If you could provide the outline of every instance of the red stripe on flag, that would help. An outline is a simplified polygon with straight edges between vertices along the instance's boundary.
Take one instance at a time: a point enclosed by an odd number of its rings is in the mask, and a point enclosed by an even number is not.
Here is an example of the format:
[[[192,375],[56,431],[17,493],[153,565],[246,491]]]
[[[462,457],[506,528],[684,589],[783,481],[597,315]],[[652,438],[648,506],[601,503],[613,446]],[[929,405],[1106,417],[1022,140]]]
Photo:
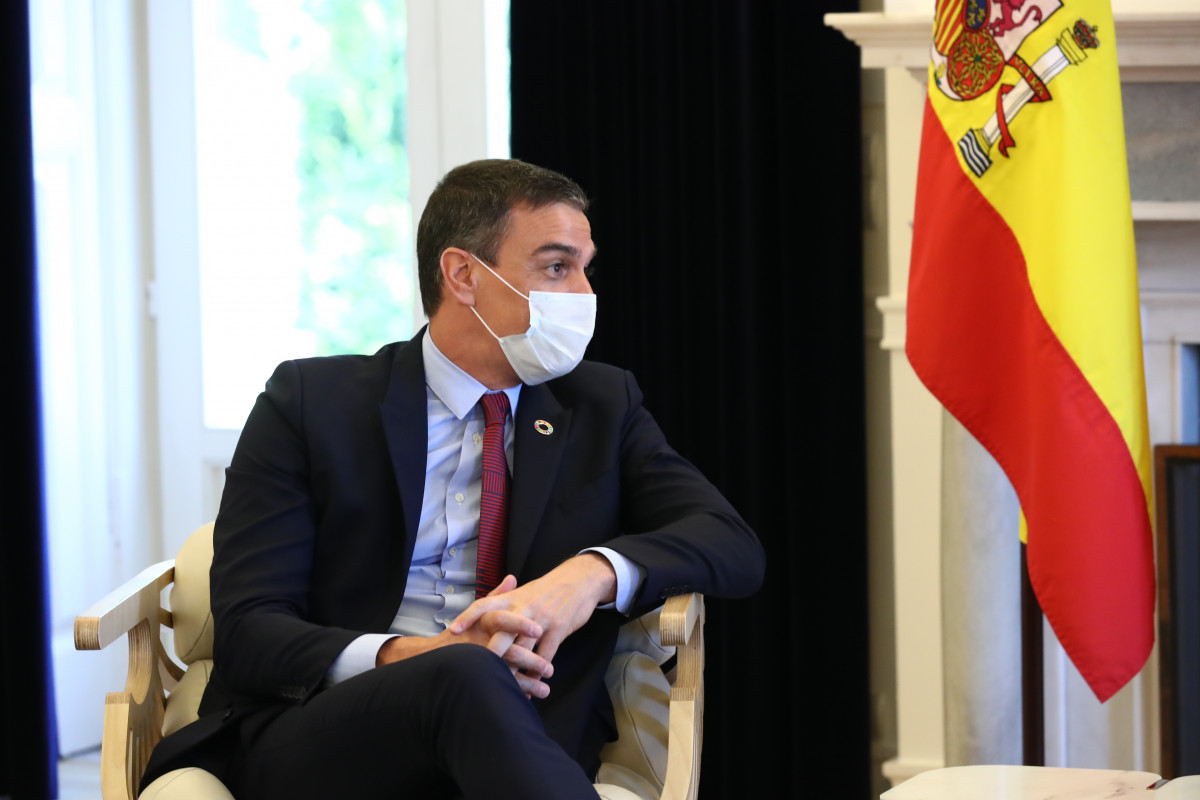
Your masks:
[[[1117,423],[1042,316],[1029,284],[1024,257],[1010,227],[967,177],[937,115],[927,99],[922,138],[907,316],[907,355],[920,379],[959,421],[992,453],[1012,481],[1028,523],[1028,562],[1031,581],[1046,616],[1068,655],[1102,702],[1140,671],[1153,645],[1154,566],[1147,503],[1134,462]]]

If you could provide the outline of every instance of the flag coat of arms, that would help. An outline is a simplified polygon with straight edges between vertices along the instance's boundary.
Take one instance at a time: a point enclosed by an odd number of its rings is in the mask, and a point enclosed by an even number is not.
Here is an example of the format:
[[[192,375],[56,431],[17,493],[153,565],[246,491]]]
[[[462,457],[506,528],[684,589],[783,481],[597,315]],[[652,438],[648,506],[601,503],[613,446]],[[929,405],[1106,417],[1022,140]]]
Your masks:
[[[1135,257],[1113,22],[1108,0],[937,0],[918,177],[907,314],[906,352],[920,380],[995,458],[1012,482],[1022,508],[1031,583],[1048,620],[1069,657],[1102,702],[1138,673],[1153,646],[1154,573],[1150,511],[1150,464]]]

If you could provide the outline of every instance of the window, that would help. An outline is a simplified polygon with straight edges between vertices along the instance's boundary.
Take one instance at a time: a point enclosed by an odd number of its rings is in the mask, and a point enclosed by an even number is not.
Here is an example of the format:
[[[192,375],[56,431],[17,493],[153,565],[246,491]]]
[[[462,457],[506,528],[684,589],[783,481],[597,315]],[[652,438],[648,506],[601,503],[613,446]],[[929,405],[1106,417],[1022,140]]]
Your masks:
[[[210,428],[238,429],[266,376],[283,359],[337,353],[370,353],[414,330],[415,284],[405,116],[407,85],[405,0],[224,0],[194,5],[196,146],[204,422]]]
[[[147,4],[149,107],[153,190],[154,282],[164,554],[173,552],[191,529],[214,517],[238,430],[275,365],[284,359],[334,352],[371,352],[386,341],[411,337],[422,321],[413,271],[413,231],[426,197],[445,170],[470,159],[507,155],[507,2],[490,0],[212,0],[208,2]]]

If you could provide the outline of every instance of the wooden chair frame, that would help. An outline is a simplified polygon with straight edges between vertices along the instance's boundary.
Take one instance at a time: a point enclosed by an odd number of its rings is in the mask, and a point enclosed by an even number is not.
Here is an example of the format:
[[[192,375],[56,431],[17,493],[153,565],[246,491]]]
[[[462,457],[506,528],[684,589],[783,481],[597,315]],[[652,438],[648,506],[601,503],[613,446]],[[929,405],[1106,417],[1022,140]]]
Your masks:
[[[174,563],[172,559],[147,568],[76,618],[74,626],[76,650],[99,650],[128,633],[129,663],[125,690],[106,695],[101,758],[101,777],[102,795],[105,800],[133,800],[139,794],[141,777],[154,747],[161,738],[166,694],[182,678],[183,670],[166,654],[160,634],[160,626],[173,627],[173,616],[161,604],[161,592],[174,581]]]
[[[140,780],[155,744],[161,739],[166,695],[183,676],[183,671],[166,653],[160,633],[161,626],[173,627],[173,614],[161,605],[162,592],[174,581],[174,560],[154,564],[117,589],[76,618],[74,628],[76,650],[99,650],[128,633],[129,665],[125,690],[106,695],[101,762],[102,797],[106,800],[135,800],[140,790]],[[659,617],[661,645],[678,648],[670,699],[667,769],[661,800],[696,800],[701,752],[704,693],[703,597],[697,593],[668,598]]]

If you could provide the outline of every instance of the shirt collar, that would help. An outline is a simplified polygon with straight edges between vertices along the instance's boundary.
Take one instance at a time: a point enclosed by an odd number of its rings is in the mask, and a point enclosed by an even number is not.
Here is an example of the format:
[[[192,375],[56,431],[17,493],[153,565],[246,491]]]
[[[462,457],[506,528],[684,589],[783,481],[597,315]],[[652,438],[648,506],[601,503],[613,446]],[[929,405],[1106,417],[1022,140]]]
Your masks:
[[[458,419],[463,420],[478,403],[483,394],[488,392],[486,387],[455,364],[438,349],[427,328],[422,339],[422,354],[427,385],[434,393]],[[515,418],[522,383],[518,385],[502,390],[508,395],[512,417]]]

